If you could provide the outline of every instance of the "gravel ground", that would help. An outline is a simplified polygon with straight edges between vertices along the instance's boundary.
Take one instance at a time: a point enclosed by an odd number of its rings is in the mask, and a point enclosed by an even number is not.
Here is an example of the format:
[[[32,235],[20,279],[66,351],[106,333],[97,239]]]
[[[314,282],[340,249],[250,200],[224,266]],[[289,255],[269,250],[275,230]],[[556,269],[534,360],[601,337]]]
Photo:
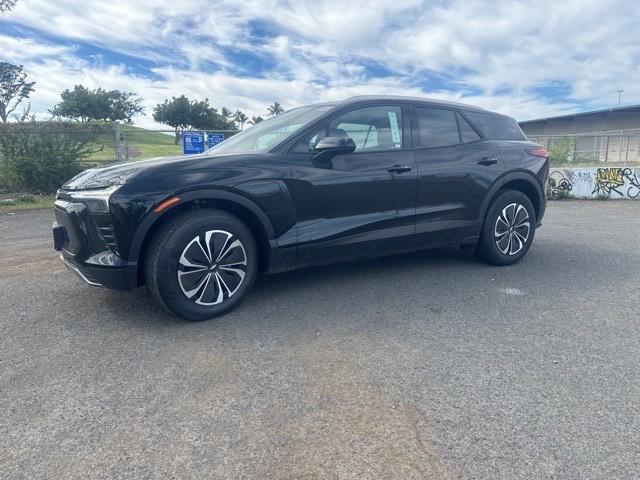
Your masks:
[[[544,225],[527,257],[515,267],[500,268],[483,265],[467,255],[450,251],[432,251],[262,277],[245,303],[226,317],[203,323],[186,323],[155,306],[143,290],[121,293],[86,286],[65,270],[52,248],[49,210],[0,215],[0,478],[299,478],[628,479],[640,477],[640,202],[551,202]]]

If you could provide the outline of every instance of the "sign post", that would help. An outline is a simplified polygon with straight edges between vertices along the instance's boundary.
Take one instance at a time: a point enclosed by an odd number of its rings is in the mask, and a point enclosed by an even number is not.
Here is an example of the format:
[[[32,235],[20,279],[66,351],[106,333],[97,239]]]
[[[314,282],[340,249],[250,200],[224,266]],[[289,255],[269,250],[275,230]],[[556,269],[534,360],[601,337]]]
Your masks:
[[[210,148],[220,143],[224,140],[224,134],[222,133],[209,133],[208,136],[208,147]]]
[[[187,155],[190,154],[198,154],[204,152],[204,132],[190,132],[183,132],[183,154]]]

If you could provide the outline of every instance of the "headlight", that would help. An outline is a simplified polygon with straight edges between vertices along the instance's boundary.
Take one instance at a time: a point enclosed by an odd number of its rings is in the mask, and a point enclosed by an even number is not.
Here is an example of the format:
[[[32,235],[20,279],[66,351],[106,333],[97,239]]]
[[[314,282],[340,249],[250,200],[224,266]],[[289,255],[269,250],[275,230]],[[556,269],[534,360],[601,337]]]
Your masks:
[[[65,183],[62,187],[63,190],[100,190],[108,188],[112,186],[124,184],[130,177],[142,168],[139,164],[132,165],[126,164],[124,165],[116,165],[108,167],[93,169],[89,169],[77,175]]]
[[[82,190],[78,191],[67,192],[71,199],[71,200],[85,204],[89,212],[94,213],[109,213],[109,197],[122,185],[114,185],[107,188],[101,189]]]

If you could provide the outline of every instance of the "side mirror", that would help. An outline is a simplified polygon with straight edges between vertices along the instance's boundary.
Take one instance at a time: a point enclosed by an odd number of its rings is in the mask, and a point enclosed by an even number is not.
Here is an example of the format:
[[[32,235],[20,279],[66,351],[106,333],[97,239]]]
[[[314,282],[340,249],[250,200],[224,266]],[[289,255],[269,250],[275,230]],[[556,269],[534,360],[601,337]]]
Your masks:
[[[351,153],[355,151],[356,147],[355,142],[349,137],[339,136],[341,137],[325,137],[318,142],[314,148],[315,155],[312,160],[314,165],[319,168],[332,168],[332,164],[331,160],[335,155]]]
[[[325,137],[318,142],[314,148],[314,151],[318,153],[331,151],[336,154],[352,153],[356,148],[354,140],[347,136],[336,137]]]

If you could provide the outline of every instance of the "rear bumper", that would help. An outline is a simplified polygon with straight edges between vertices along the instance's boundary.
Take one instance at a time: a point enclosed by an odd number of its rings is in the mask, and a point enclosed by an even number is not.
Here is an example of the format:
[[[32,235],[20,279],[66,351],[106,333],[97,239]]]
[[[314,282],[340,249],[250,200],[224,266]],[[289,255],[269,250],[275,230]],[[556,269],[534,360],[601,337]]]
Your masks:
[[[538,227],[538,228],[542,225],[542,221],[546,212],[547,204],[547,200],[544,194],[544,188],[543,190],[543,194],[540,200],[539,209],[537,217],[537,223],[536,227]]]

